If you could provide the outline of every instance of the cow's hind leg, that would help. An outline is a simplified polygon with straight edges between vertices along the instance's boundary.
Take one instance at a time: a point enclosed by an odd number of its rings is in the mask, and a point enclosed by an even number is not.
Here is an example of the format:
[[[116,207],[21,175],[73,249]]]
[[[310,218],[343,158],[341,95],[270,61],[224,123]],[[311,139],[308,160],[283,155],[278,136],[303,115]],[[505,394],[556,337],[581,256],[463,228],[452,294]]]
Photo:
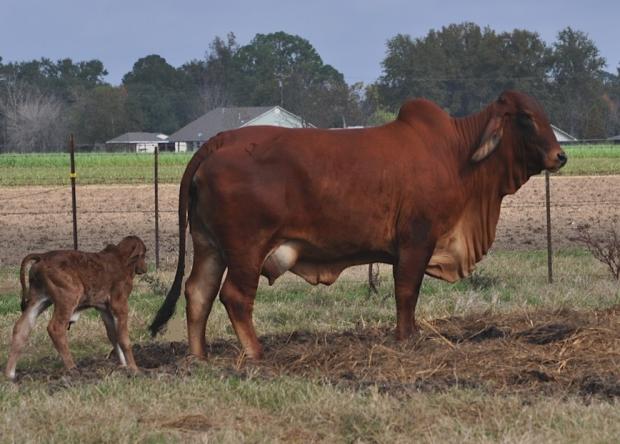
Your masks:
[[[37,317],[51,305],[51,301],[46,298],[35,300],[31,298],[31,302],[26,308],[14,326],[10,350],[7,364],[5,372],[6,377],[12,380],[15,379],[16,374],[15,371],[18,359],[36,322]]]
[[[258,284],[259,274],[258,267],[255,272],[249,271],[253,268],[235,267],[229,264],[228,274],[225,280],[220,293],[220,298],[226,309],[236,334],[243,347],[246,354],[251,358],[256,359],[260,359],[262,355],[262,349],[257,337],[254,327],[252,318],[253,306],[256,294]]]
[[[219,290],[225,266],[218,251],[209,244],[202,245],[194,240],[194,258],[191,273],[185,285],[187,329],[190,352],[193,356],[204,359],[206,352],[206,324],[211,311],[214,300]]]

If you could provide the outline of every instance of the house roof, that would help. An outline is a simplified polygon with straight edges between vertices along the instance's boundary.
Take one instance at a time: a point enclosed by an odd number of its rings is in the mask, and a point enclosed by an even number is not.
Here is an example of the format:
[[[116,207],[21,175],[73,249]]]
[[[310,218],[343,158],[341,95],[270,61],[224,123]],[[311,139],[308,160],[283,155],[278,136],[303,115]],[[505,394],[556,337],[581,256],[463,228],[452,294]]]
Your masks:
[[[106,144],[118,144],[141,143],[154,143],[152,142],[163,143],[168,142],[168,136],[164,134],[159,133],[137,132],[128,132],[110,140],[106,141]]]
[[[551,125],[555,135],[558,142],[564,142],[577,141],[578,139],[568,133],[553,125]]]
[[[267,107],[225,107],[213,109],[202,116],[183,127],[171,135],[169,139],[172,142],[199,141],[205,141],[220,132],[241,127],[265,113],[274,108],[272,105]]]
[[[609,137],[608,140],[615,141],[620,141],[620,135],[615,135],[617,136]]]

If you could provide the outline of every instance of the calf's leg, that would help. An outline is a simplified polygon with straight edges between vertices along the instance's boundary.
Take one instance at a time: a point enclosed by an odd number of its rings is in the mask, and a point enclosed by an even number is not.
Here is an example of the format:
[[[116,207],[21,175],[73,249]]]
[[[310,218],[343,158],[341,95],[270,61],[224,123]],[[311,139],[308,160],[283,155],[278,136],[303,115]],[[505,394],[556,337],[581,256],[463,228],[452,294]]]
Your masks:
[[[4,375],[11,380],[15,379],[17,362],[20,355],[36,322],[37,317],[51,305],[51,301],[47,298],[39,299],[30,298],[30,302],[14,326],[8,360]]]
[[[73,307],[60,307],[55,304],[54,312],[47,328],[50,337],[56,349],[61,357],[66,368],[69,370],[76,368],[76,365],[69,350],[67,332],[71,317],[73,313]]]
[[[109,340],[113,347],[115,353],[116,353],[120,363],[123,367],[127,366],[127,362],[124,354],[119,344],[118,339],[117,332],[116,323],[112,314],[109,310],[101,310],[100,315],[104,324],[106,329],[106,333]]]
[[[135,361],[130,342],[128,328],[128,316],[127,297],[117,299],[115,300],[123,301],[116,304],[113,303],[111,307],[111,312],[114,318],[116,329],[116,334],[120,348],[125,357],[128,368],[137,373],[139,370]]]

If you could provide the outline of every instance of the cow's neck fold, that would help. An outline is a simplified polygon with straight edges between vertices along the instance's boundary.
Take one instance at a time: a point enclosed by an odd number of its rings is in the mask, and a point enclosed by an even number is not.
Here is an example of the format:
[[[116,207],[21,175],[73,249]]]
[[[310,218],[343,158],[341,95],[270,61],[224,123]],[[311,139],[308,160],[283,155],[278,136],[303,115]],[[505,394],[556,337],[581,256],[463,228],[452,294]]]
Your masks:
[[[478,113],[460,118],[453,118],[453,122],[458,134],[458,139],[459,149],[465,157],[464,160],[468,162],[479,146],[486,126],[491,116],[491,110],[489,106]]]
[[[471,157],[480,145],[486,127],[493,113],[492,104],[478,113],[461,118],[454,118],[453,122],[459,137],[457,150],[461,153],[461,160],[464,165],[463,171],[466,177],[474,177],[473,183],[478,187],[483,187],[487,190],[491,189],[499,194],[500,198],[506,195],[515,193],[528,179],[527,167],[524,162],[520,159],[521,141],[511,135],[511,128],[504,128],[504,138],[512,138],[509,146],[500,142],[500,146],[488,158],[476,163],[471,162]]]
[[[466,200],[463,204],[460,218],[452,229],[438,240],[437,245],[426,272],[430,275],[450,281],[454,281],[469,275],[473,270],[474,266],[487,252],[494,240],[503,196],[516,192],[528,178],[526,166],[517,161],[518,155],[512,151],[519,147],[500,144],[496,151],[487,158],[478,163],[472,163],[471,157],[480,144],[485,129],[492,115],[492,107],[487,107],[479,113],[462,118],[455,118],[453,122],[457,131],[460,156],[462,163],[461,178]],[[504,128],[504,137],[511,137],[510,128]]]

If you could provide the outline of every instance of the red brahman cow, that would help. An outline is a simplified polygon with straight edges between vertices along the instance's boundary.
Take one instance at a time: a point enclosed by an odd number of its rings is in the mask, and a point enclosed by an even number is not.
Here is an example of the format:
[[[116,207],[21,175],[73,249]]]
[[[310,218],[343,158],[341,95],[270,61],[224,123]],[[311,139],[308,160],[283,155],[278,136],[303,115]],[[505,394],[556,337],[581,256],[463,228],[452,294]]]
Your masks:
[[[184,272],[186,227],[188,219],[194,248],[193,266],[185,287],[190,353],[202,359],[205,355],[205,326],[224,272],[229,270],[219,293],[237,336],[249,358],[259,358],[262,352],[251,318],[260,274],[266,276],[270,283],[289,270],[312,284],[332,284],[348,266],[378,262],[393,264],[396,306],[396,337],[407,338],[415,331],[414,313],[424,273],[452,282],[468,275],[493,242],[503,196],[516,192],[531,176],[544,170],[557,171],[568,159],[556,140],[543,109],[533,98],[519,92],[507,91],[476,115],[455,119],[427,99],[408,100],[401,108],[396,120],[380,127],[347,130],[289,129],[270,127],[249,127],[219,134],[202,146],[187,166],[180,187],[179,214],[180,245],[177,272],[171,289],[150,328],[154,336],[172,315],[180,293]]]

